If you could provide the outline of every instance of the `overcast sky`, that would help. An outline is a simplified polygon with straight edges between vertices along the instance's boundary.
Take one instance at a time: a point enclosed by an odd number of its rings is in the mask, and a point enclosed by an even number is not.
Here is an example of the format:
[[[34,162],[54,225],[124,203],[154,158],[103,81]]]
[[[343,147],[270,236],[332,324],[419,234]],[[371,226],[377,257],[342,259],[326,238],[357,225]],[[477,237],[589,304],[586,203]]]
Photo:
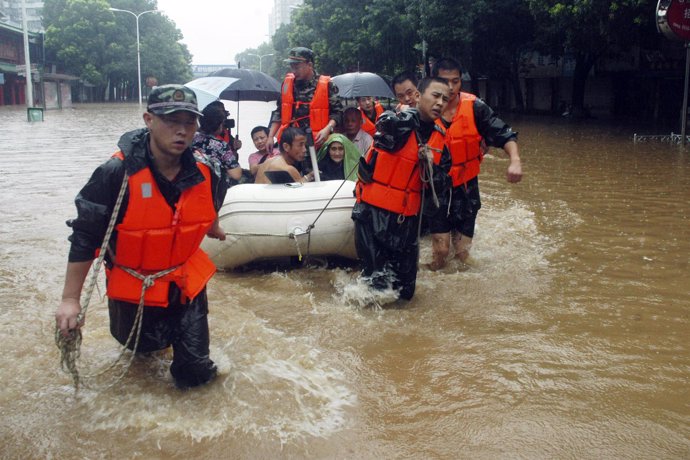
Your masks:
[[[181,31],[184,37],[182,41],[193,55],[192,64],[230,64],[235,62],[235,55],[248,48],[253,48],[270,39],[268,18],[273,6],[273,0],[158,0],[158,9],[163,11],[176,25]]]

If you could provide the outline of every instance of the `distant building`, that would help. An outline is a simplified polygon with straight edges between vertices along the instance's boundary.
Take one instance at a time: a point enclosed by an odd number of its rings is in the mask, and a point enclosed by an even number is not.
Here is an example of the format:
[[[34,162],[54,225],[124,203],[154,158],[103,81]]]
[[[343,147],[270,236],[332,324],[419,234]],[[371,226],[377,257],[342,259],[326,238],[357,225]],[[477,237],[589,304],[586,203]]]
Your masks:
[[[208,76],[210,73],[221,70],[227,68],[238,68],[237,64],[204,64],[200,65],[191,65],[192,75],[196,78]]]
[[[292,11],[301,7],[303,0],[274,0],[274,7],[269,19],[269,26],[270,36],[274,35],[277,29],[284,24],[290,24]]]
[[[0,0],[0,20],[8,24],[21,28],[23,23],[22,12],[22,0]],[[27,30],[34,32],[44,32],[41,18],[42,14],[43,4],[43,0],[24,0],[27,17]]]
[[[26,71],[23,38],[24,33],[22,29],[0,19],[0,106],[7,105],[26,105]],[[72,85],[78,78],[74,76],[58,73],[56,67],[44,68],[43,45],[43,33],[29,32],[28,36],[31,59],[32,91],[34,100],[32,105],[47,108],[57,108],[70,106],[72,102],[71,89]],[[3,12],[3,17],[8,13]]]

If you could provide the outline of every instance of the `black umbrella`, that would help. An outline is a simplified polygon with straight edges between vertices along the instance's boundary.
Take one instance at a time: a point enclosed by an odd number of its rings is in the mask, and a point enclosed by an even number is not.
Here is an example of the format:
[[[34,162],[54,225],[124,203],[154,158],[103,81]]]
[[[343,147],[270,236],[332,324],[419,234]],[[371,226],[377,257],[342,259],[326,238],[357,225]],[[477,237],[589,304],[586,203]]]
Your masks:
[[[210,73],[208,77],[227,77],[236,78],[239,80],[228,87],[219,95],[220,99],[239,101],[262,101],[266,102],[276,100],[280,94],[281,85],[276,79],[264,73],[255,70],[245,69],[226,68]]]
[[[269,75],[255,70],[248,69],[226,68],[211,73],[205,78],[216,77],[226,77],[239,79],[219,93],[218,99],[237,101],[237,132],[239,132],[239,101],[260,101],[267,102],[277,100],[280,94],[281,86],[279,82]]]
[[[376,97],[380,97],[392,99],[394,95],[386,81],[380,76],[374,73],[366,72],[353,72],[336,76],[332,79],[339,89],[339,96],[343,98],[352,98],[368,96]]]

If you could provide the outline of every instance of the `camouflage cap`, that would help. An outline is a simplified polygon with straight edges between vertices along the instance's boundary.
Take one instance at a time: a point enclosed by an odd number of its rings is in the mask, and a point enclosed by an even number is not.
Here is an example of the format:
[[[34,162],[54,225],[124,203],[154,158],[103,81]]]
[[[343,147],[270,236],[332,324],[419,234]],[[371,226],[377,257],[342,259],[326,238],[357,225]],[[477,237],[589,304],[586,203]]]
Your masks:
[[[155,115],[164,115],[179,111],[185,111],[193,113],[197,115],[203,115],[198,109],[196,94],[190,89],[182,85],[176,84],[170,84],[155,87],[150,94],[148,98],[147,111]]]
[[[308,62],[314,62],[314,54],[312,50],[304,47],[296,47],[289,50],[288,54],[288,58],[283,61],[289,64],[293,63]]]

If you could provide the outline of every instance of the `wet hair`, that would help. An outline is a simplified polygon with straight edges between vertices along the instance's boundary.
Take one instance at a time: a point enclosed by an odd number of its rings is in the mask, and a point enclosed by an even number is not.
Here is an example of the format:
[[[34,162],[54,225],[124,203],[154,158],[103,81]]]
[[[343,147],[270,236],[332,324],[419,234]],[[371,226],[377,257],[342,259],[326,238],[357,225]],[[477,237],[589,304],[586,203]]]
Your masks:
[[[459,75],[462,75],[462,69],[458,61],[454,59],[450,58],[442,58],[435,62],[432,68],[431,72],[431,76],[437,77],[441,70],[452,71],[458,71]]]
[[[420,94],[423,94],[428,87],[429,87],[431,83],[435,82],[443,84],[448,86],[448,80],[437,76],[432,77],[426,77],[421,80],[418,85],[417,88]]]
[[[269,130],[267,127],[263,126],[257,126],[253,128],[250,133],[250,136],[252,139],[255,133],[262,131],[268,136],[269,132]]]
[[[208,104],[202,111],[203,115],[200,119],[200,130],[206,133],[213,133],[225,119],[227,115],[225,108],[222,102],[218,101],[215,101]]]
[[[305,132],[302,129],[294,127],[287,127],[282,133],[279,142],[280,151],[284,153],[285,152],[283,144],[287,144],[292,145],[294,139],[298,136],[306,136]]]
[[[418,81],[416,76],[413,72],[407,71],[403,71],[394,76],[391,83],[391,87],[394,89],[395,85],[401,84],[405,82],[406,80],[410,80],[413,85],[416,86],[418,85]]]

